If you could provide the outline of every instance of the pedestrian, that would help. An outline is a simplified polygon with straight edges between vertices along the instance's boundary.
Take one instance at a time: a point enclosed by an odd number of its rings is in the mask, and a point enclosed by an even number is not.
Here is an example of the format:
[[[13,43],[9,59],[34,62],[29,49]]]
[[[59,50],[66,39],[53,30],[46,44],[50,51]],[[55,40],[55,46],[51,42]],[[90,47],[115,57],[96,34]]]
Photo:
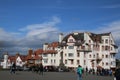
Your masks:
[[[43,69],[43,64],[41,63],[39,67],[40,74],[43,75],[44,67]]]
[[[79,64],[77,68],[78,80],[82,80],[83,74],[83,69]]]
[[[116,79],[116,80],[120,80],[120,67],[116,69],[114,75]]]
[[[88,75],[88,68],[86,66],[86,75]]]
[[[16,65],[13,61],[10,71],[11,75],[13,72],[15,74],[16,69]]]

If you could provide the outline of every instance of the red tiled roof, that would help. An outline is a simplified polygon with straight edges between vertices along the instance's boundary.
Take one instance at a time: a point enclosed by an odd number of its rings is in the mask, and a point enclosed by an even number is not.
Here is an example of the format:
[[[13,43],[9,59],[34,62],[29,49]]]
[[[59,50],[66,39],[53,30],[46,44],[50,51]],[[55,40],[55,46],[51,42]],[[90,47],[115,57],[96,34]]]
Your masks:
[[[16,56],[9,56],[8,59],[10,59],[11,62],[16,62]]]
[[[42,56],[40,56],[36,55],[35,58],[35,60],[42,59]]]
[[[27,56],[26,60],[30,59],[39,60],[37,59],[42,59],[42,56],[36,55],[34,57],[30,56]]]
[[[26,57],[28,57],[24,55],[20,55],[20,57],[22,61],[26,61],[27,60]]]
[[[42,54],[43,53],[43,49],[39,49],[35,51],[34,54],[37,55]]]
[[[56,54],[58,52],[55,50],[47,50],[43,52],[46,54]]]
[[[49,43],[48,47],[54,47],[52,48],[58,47],[59,43],[60,42],[54,42],[50,44]]]
[[[35,58],[30,55],[29,54],[26,58],[26,60],[30,59],[34,59]]]
[[[43,49],[38,49],[35,51],[33,52],[35,53],[27,55],[26,60],[31,59],[38,60],[36,59],[41,59],[43,58],[39,55],[43,53]],[[34,55],[33,57],[31,56]]]

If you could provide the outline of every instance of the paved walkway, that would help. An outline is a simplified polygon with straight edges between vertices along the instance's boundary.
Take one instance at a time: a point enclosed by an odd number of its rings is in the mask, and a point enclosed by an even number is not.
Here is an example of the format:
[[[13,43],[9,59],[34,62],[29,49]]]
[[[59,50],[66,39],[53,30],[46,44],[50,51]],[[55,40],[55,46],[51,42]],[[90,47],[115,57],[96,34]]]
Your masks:
[[[16,74],[10,74],[9,71],[0,71],[0,80],[77,80],[77,74],[76,73],[68,72],[45,72],[43,76],[36,73],[29,72],[25,71],[17,71]],[[101,76],[89,75],[85,76],[87,75],[84,75],[83,80],[113,80],[113,77],[107,76]]]

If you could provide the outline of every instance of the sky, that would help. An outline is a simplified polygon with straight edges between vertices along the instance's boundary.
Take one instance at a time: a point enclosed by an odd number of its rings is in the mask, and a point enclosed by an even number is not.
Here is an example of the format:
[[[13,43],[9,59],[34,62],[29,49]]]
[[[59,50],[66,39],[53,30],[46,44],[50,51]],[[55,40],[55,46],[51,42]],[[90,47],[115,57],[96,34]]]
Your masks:
[[[31,48],[31,49],[35,49],[42,48],[43,43],[49,42],[58,41],[58,37],[59,33],[62,33],[67,34],[73,32],[84,32],[103,33],[111,32],[115,41],[119,48],[120,44],[120,0],[0,0],[0,53],[7,51],[10,53],[14,53],[19,52],[23,54],[27,53],[27,50]],[[115,57],[120,58],[120,54],[117,54]]]

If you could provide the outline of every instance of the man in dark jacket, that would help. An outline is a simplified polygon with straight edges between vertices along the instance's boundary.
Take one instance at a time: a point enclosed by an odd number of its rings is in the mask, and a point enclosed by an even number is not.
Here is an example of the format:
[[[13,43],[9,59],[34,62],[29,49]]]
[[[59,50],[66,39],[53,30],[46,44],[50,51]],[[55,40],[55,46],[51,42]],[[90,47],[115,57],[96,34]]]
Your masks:
[[[13,61],[13,64],[12,64],[10,73],[12,74],[13,72],[15,75],[16,65]]]
[[[120,80],[120,67],[115,70],[115,75],[114,73],[116,80]]]
[[[44,67],[43,69],[43,64],[41,63],[39,67],[40,73],[42,75],[43,75]]]

